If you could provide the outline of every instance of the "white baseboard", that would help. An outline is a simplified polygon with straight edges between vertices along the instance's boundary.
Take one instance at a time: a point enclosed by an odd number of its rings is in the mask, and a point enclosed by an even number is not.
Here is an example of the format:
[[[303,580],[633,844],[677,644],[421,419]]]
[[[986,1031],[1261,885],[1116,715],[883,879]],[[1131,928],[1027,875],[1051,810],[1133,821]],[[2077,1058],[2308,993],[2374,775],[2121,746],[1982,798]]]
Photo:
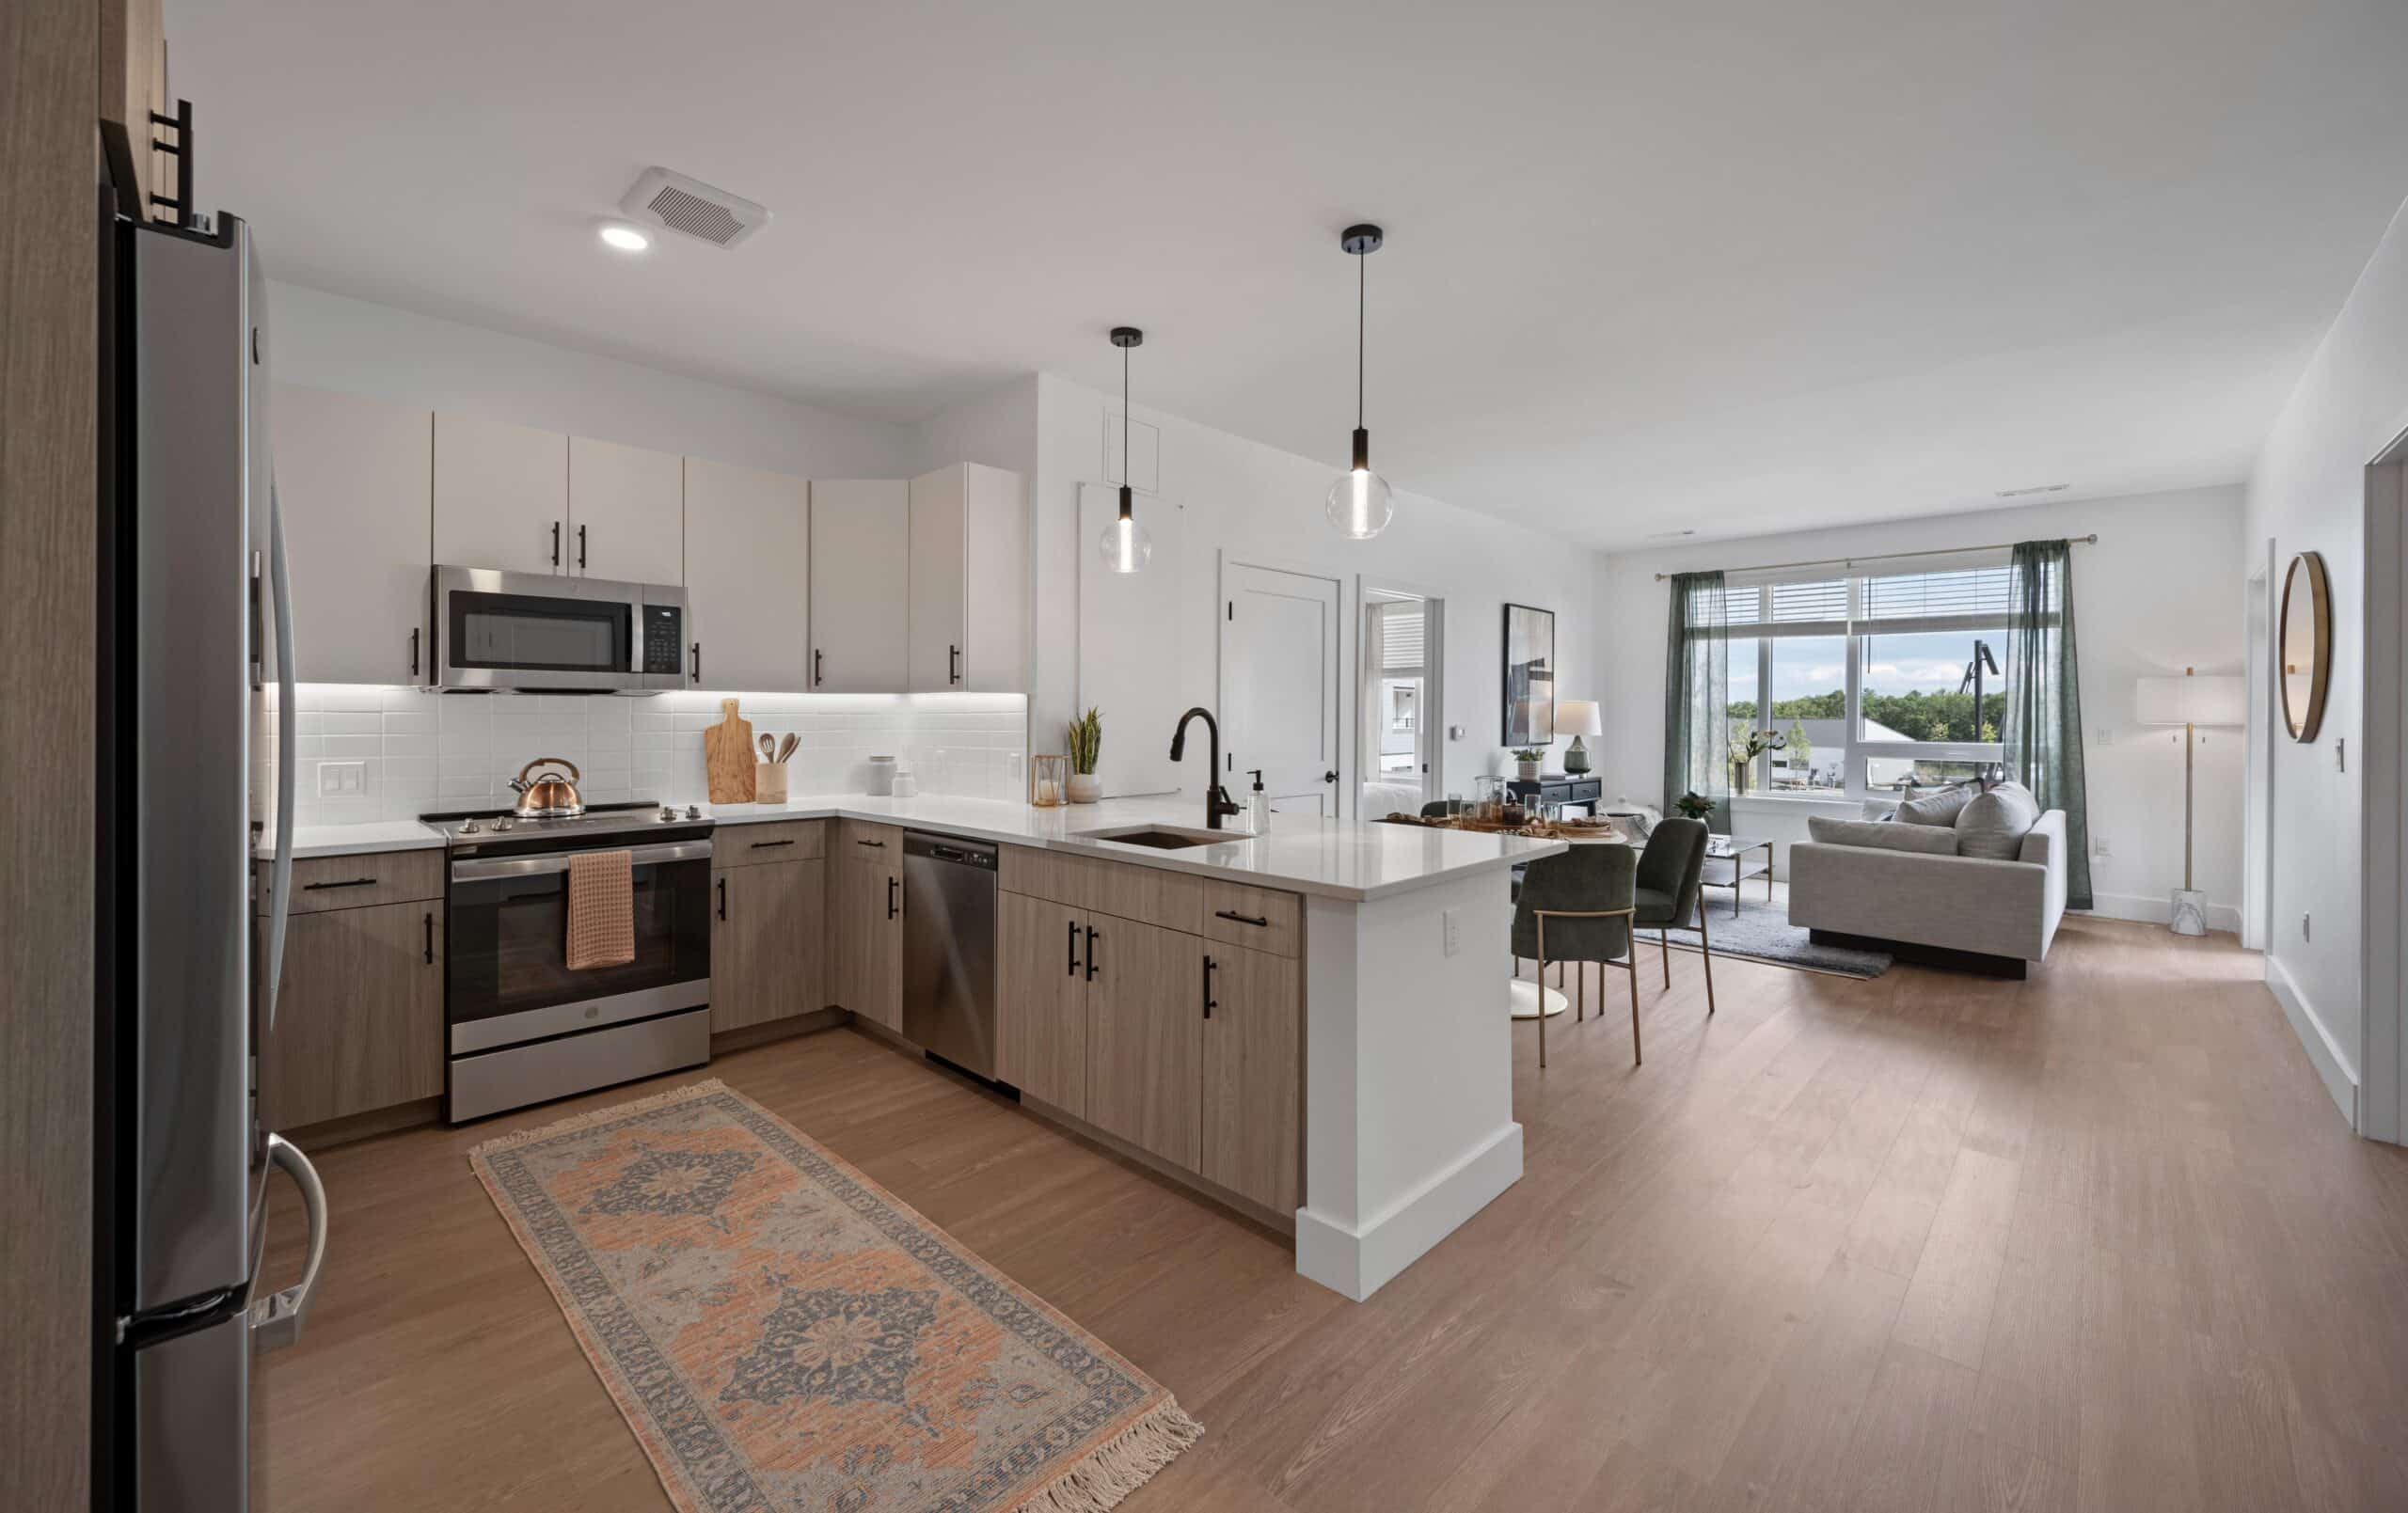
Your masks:
[[[2359,1117],[2359,1079],[2348,1057],[2329,1034],[2280,961],[2270,954],[2266,960],[2265,979],[2326,1088],[2353,1131],[2363,1128]]]
[[[2168,895],[2135,895],[2094,891],[2094,907],[2089,912],[2097,916],[2141,922],[2167,924],[2171,918],[2171,901]],[[2207,924],[2211,931],[2239,933],[2241,920],[2239,906],[2210,902],[2206,906]]]
[[[1297,1209],[1295,1239],[1298,1273],[1356,1301],[1364,1300],[1517,1181],[1523,1173],[1523,1130],[1519,1123],[1509,1123],[1450,1167],[1355,1230],[1332,1221],[1307,1206]]]

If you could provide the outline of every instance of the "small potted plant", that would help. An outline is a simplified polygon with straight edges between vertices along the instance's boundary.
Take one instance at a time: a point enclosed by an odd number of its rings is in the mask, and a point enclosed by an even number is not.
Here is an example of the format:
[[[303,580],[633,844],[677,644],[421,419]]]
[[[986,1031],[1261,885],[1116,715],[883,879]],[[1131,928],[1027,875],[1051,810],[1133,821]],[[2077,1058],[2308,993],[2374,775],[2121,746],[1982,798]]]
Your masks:
[[[1065,731],[1071,768],[1068,783],[1068,799],[1074,804],[1097,803],[1101,796],[1101,784],[1096,773],[1101,743],[1100,710],[1091,706],[1081,717],[1069,723]]]
[[[1517,778],[1522,780],[1537,780],[1540,777],[1546,750],[1543,748],[1516,749],[1511,753],[1516,764]]]
[[[1685,793],[1674,804],[1675,810],[1685,817],[1701,821],[1709,820],[1716,806],[1712,800],[1693,791]]]

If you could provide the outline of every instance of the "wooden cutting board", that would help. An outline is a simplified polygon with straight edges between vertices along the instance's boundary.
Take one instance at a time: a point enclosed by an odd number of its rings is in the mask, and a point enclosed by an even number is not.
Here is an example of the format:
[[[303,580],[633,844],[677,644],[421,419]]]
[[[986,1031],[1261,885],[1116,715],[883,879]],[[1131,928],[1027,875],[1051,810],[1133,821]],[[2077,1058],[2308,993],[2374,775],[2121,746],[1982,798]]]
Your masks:
[[[752,803],[755,797],[755,768],[758,758],[752,723],[739,716],[737,699],[722,699],[723,719],[704,732],[707,796],[713,804]]]

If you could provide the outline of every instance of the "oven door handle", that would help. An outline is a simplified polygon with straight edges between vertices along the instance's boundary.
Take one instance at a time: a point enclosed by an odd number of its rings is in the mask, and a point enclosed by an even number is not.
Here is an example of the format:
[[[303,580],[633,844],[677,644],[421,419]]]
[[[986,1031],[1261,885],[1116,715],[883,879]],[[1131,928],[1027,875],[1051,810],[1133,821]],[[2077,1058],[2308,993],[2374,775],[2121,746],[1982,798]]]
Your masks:
[[[463,859],[451,862],[451,879],[455,882],[486,880],[567,872],[574,853],[554,853],[486,859]],[[626,848],[633,865],[710,859],[714,844],[707,839]]]

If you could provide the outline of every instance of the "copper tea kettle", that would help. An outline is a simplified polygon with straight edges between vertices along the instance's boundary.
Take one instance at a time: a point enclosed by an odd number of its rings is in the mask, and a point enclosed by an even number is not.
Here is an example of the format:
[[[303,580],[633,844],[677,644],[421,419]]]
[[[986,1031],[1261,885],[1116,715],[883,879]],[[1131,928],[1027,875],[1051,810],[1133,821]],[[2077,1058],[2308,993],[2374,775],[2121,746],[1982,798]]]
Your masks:
[[[508,785],[519,795],[513,814],[521,819],[563,818],[581,815],[586,808],[576,783],[582,776],[575,764],[560,758],[540,757],[529,763]],[[566,778],[548,770],[530,779],[530,775],[549,763],[567,769]]]

